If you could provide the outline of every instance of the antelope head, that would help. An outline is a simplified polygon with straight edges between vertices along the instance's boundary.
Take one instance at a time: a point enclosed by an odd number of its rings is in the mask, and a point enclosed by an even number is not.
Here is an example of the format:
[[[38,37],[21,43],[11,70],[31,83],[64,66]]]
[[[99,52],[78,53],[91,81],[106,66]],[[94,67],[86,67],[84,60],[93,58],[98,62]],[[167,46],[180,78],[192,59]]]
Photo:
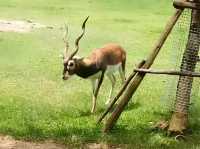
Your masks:
[[[69,44],[68,40],[67,39],[68,32],[68,28],[65,24],[65,33],[63,39],[63,40],[65,44],[65,48],[63,56],[64,61],[63,62],[64,67],[63,74],[63,80],[67,80],[71,75],[75,74],[76,71],[78,58],[75,56],[77,53],[79,49],[79,42],[81,38],[82,38],[85,33],[85,25],[89,17],[89,15],[84,21],[82,25],[82,32],[80,36],[75,40],[75,51],[74,51],[70,54],[68,54]]]

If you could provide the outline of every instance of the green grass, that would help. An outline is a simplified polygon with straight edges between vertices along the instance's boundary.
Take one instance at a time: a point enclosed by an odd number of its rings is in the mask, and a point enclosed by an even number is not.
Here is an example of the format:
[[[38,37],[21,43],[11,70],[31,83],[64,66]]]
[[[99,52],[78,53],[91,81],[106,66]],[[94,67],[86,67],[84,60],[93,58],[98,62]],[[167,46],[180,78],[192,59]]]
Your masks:
[[[87,32],[85,36],[81,41],[81,48],[79,54],[83,56],[88,55],[93,48],[99,47],[108,42],[116,42],[121,44],[127,50],[127,76],[132,70],[134,65],[147,56],[153,44],[158,37],[169,17],[173,12],[171,1],[167,0],[158,1],[154,0],[142,0],[138,1],[134,0],[102,0],[98,1],[86,0],[53,0],[49,1],[39,0],[32,1],[28,0],[9,0],[5,1],[0,1],[0,19],[21,20],[31,20],[52,26],[55,29],[38,29],[26,34],[0,32],[0,105],[0,133],[14,136],[15,138],[35,141],[39,140],[52,139],[75,146],[89,142],[102,142],[112,144],[128,144],[127,147],[142,148],[198,148],[200,135],[199,102],[193,108],[191,112],[191,123],[192,133],[188,134],[186,142],[178,142],[167,136],[164,132],[154,131],[151,128],[150,122],[155,122],[161,119],[167,119],[170,115],[160,99],[165,93],[165,82],[167,79],[160,76],[147,76],[142,84],[133,98],[135,103],[131,102],[120,118],[115,128],[111,133],[106,135],[101,133],[102,126],[97,126],[96,121],[105,108],[104,103],[108,95],[110,84],[106,78],[100,91],[97,108],[97,112],[93,115],[90,114],[91,100],[91,85],[89,81],[81,79],[75,76],[69,80],[64,82],[61,78],[62,72],[62,60],[58,57],[62,52],[63,47],[61,27],[65,21],[69,24],[70,34],[70,47],[73,48],[74,40],[80,32],[80,27],[84,18],[89,15],[90,18],[87,24]],[[154,66],[170,68],[171,64],[169,57],[170,52],[166,47],[166,52],[161,52]],[[119,87],[119,83],[116,91]]]

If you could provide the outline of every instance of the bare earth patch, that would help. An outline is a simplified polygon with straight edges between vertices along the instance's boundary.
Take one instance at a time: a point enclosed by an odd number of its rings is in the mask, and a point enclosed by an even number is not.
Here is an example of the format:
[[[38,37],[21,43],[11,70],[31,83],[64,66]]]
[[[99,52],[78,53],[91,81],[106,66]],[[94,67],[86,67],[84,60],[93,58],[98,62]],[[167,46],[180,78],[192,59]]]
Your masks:
[[[14,139],[10,136],[6,136],[0,135],[0,149],[69,149],[73,148],[72,146],[68,147],[68,146],[56,143],[52,141],[36,142],[32,142],[16,140]],[[80,148],[87,149],[119,149],[126,148],[126,145],[112,145],[101,143],[88,143],[80,146]]]
[[[0,32],[15,32],[24,33],[29,32],[33,29],[39,28],[43,28],[48,27],[42,24],[38,23],[28,20],[27,21],[15,20],[10,21],[6,20],[0,20]]]
[[[63,145],[55,143],[51,141],[46,141],[41,143],[29,142],[15,140],[11,137],[9,136],[0,136],[0,149],[67,149],[67,147]]]

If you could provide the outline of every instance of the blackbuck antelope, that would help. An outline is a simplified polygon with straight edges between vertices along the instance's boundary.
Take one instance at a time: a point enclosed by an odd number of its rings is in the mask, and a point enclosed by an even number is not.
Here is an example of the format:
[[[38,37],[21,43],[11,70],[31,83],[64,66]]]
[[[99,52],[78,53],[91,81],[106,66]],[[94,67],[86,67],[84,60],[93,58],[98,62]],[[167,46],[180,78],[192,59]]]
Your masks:
[[[118,71],[122,80],[123,83],[125,79],[125,69],[126,57],[126,53],[123,48],[119,45],[111,43],[104,46],[104,47],[93,50],[91,54],[87,57],[81,58],[79,58],[75,56],[77,53],[79,49],[79,42],[80,40],[83,36],[85,32],[85,25],[88,19],[88,16],[83,23],[82,26],[82,34],[76,39],[75,43],[75,47],[76,47],[75,51],[68,55],[68,51],[69,45],[67,39],[68,28],[65,26],[66,31],[65,32],[64,40],[65,44],[64,58],[64,62],[63,79],[66,80],[72,75],[75,74],[82,78],[86,78],[91,79],[92,83],[93,98],[93,102],[91,111],[92,113],[95,111],[96,103],[97,96],[101,85],[104,78],[104,74],[106,74],[111,82],[112,86],[110,91],[109,98],[106,103],[107,104],[111,101],[114,87],[116,82],[116,79],[114,75],[114,72]]]

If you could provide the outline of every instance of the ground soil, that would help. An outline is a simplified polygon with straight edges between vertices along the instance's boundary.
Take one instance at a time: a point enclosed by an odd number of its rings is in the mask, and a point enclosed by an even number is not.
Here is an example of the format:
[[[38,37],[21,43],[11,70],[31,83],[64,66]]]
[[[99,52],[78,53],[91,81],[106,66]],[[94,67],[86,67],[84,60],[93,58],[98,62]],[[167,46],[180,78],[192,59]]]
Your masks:
[[[16,140],[10,136],[8,136],[0,135],[0,149],[69,149],[76,148],[78,147],[74,147],[66,145],[49,140],[41,142],[35,142],[19,140]],[[84,149],[119,149],[127,147],[124,145],[113,145],[102,143],[86,143],[77,148]]]
[[[16,140],[9,136],[0,136],[0,149],[66,149],[68,148],[64,145],[56,143],[52,141],[39,142],[35,143],[37,142],[32,142],[22,141]]]

